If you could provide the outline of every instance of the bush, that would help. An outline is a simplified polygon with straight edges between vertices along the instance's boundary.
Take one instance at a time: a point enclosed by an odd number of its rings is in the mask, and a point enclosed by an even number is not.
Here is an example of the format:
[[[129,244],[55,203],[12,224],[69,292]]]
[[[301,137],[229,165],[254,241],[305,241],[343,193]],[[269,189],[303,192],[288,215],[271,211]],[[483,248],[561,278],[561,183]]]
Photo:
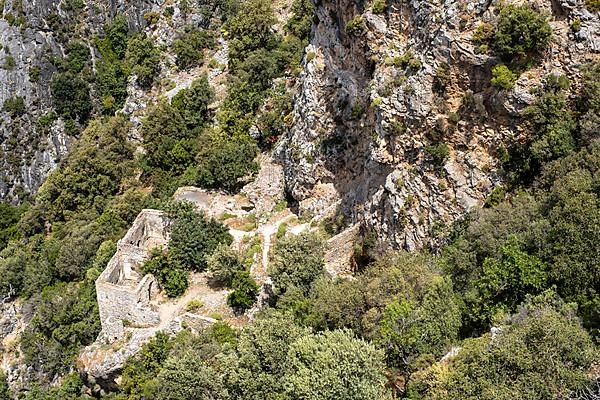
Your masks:
[[[286,393],[290,399],[298,400],[303,399],[319,400],[336,399],[368,400],[375,399],[384,399],[388,397],[384,373],[383,352],[371,344],[355,337],[351,331],[344,330],[304,336],[298,339],[291,345],[288,351],[288,358],[289,372],[285,375]]]
[[[172,255],[181,265],[184,269],[197,271],[201,272],[205,270],[207,265],[206,257],[210,255],[216,250],[219,245],[224,244],[228,246],[232,243],[233,239],[229,233],[228,228],[215,220],[193,211],[185,211],[178,214],[173,225],[171,236],[169,243],[169,250]]]
[[[493,33],[492,44],[495,50],[500,54],[503,59],[509,61],[515,58],[522,58],[538,54],[546,48],[550,42],[552,35],[552,29],[549,24],[547,17],[537,12],[528,5],[516,6],[512,5],[508,5],[501,10],[494,34]]]
[[[36,309],[29,325],[22,334],[20,348],[24,355],[26,364],[32,367],[36,370],[53,375],[67,372],[78,354],[81,347],[92,343],[96,338],[100,330],[100,322],[95,290],[93,283],[76,283],[66,284],[62,283],[55,286],[46,288],[42,291],[41,296],[35,300]]]
[[[23,115],[26,110],[24,98],[20,96],[16,96],[5,100],[2,110],[10,114],[12,118],[15,118]]]
[[[81,123],[86,122],[90,115],[93,107],[91,102],[89,85],[77,75],[71,72],[65,72],[61,73],[55,73],[53,77],[50,85],[53,103],[57,113],[66,118],[76,120]]]
[[[137,82],[141,87],[146,89],[150,88],[153,84],[160,71],[161,53],[159,49],[154,44],[153,40],[142,34],[139,34],[129,39],[125,56],[125,64],[129,73],[137,76]]]
[[[491,84],[496,87],[500,89],[509,90],[513,88],[515,83],[518,79],[518,75],[514,73],[506,66],[502,64],[498,64],[492,68],[492,75]]]
[[[191,26],[187,26],[180,37],[173,42],[173,49],[176,56],[176,65],[183,70],[203,63],[203,57],[204,49],[209,49],[214,47],[216,43],[212,32],[204,30],[199,30]]]
[[[232,281],[232,285],[233,292],[228,295],[227,302],[230,307],[244,311],[250,308],[256,302],[259,292],[259,287],[248,271],[238,271],[235,275]]]
[[[248,178],[258,171],[258,165],[255,160],[258,150],[256,143],[249,137],[241,137],[231,138],[209,131],[200,138],[199,152],[196,157],[197,169],[196,181],[199,186],[211,188],[222,188],[232,192],[237,190],[245,184]]]
[[[166,362],[157,376],[156,395],[157,400],[203,399],[218,400],[226,400],[230,398],[227,394],[227,391],[223,384],[221,375],[216,370],[203,360],[201,356],[192,351],[188,351],[179,357],[170,357]]]
[[[247,270],[241,259],[239,254],[226,245],[219,245],[211,255],[207,257],[207,270],[212,272],[214,278],[220,283],[228,287],[231,287],[235,277],[238,273]]]
[[[437,167],[442,167],[449,155],[449,149],[446,143],[439,143],[437,144],[428,146],[424,149],[426,156],[426,160],[432,164]]]
[[[169,252],[162,251],[161,249],[153,249],[148,260],[143,265],[142,270],[144,273],[153,275],[166,293],[168,297],[178,297],[185,293],[188,286],[188,273],[176,258]]]
[[[580,324],[569,307],[545,295],[529,300],[515,316],[497,330],[495,337],[488,334],[482,337],[465,341],[457,355],[444,362],[413,375],[408,390],[408,399],[433,398],[443,400],[457,399],[474,400],[485,398],[501,398],[537,400],[561,398],[565,394],[585,389],[591,382],[587,372],[598,358],[597,348]],[[517,376],[514,371],[520,371]]]
[[[205,74],[193,81],[189,88],[179,91],[173,98],[171,103],[173,108],[179,112],[187,126],[191,130],[203,128],[210,120],[210,116],[209,105],[215,100],[215,94],[213,89],[209,84],[207,75]]]
[[[289,18],[285,28],[287,32],[303,40],[308,40],[310,35],[315,11],[313,3],[308,0],[295,0],[292,4],[292,9],[293,15]]]
[[[345,29],[346,33],[350,35],[355,35],[363,32],[366,28],[366,26],[363,17],[360,15],[355,15],[354,17],[347,22]]]
[[[101,213],[110,198],[118,193],[123,179],[132,173],[134,148],[127,140],[129,125],[122,117],[114,117],[104,121],[98,120],[91,122],[61,167],[51,174],[40,189],[37,200],[46,210],[46,217],[51,221],[65,220],[74,213],[89,212],[96,212]]]
[[[281,295],[291,288],[295,288],[305,295],[309,292],[311,285],[317,278],[325,273],[324,266],[324,245],[320,237],[310,233],[303,233],[296,236],[290,235],[279,240],[275,245],[273,251],[273,260],[270,264],[268,273],[273,279],[275,294]]]
[[[373,0],[372,7],[372,12],[375,14],[381,14],[385,12],[386,6],[386,0]]]

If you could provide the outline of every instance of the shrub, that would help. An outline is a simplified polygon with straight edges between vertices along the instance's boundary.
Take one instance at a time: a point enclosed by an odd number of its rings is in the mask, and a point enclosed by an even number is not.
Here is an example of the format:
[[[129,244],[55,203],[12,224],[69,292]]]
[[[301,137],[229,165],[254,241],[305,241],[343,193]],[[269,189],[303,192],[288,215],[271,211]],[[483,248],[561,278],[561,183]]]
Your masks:
[[[599,12],[600,10],[600,0],[586,0],[585,3],[587,10],[591,12]]]
[[[307,294],[313,281],[324,274],[324,245],[320,237],[314,234],[308,233],[303,233],[296,236],[290,235],[279,240],[274,247],[274,258],[269,267],[269,275],[273,278],[275,294],[281,295],[293,287],[299,290],[302,294]]]
[[[2,110],[9,113],[13,119],[14,118],[23,115],[26,111],[24,98],[19,96],[15,96],[6,100],[4,103]]]
[[[288,397],[296,400],[305,399],[317,400],[334,399],[349,399],[358,400],[387,399],[389,394],[385,384],[383,353],[369,342],[355,338],[354,334],[348,330],[329,331],[319,334],[308,335],[300,338],[290,345],[288,352],[288,372],[285,376],[286,390]]]
[[[494,34],[492,40],[492,45],[504,59],[509,61],[516,57],[522,58],[528,56],[535,55],[544,50],[550,42],[552,34],[552,29],[549,24],[547,17],[537,12],[528,5],[516,6],[512,5],[508,5],[501,10]]]
[[[439,167],[443,166],[445,162],[449,155],[449,149],[446,143],[439,143],[425,147],[426,160],[434,165],[434,166]]]
[[[63,73],[55,73],[50,84],[53,103],[57,113],[66,118],[76,120],[82,123],[86,122],[89,117],[93,107],[91,102],[89,85],[77,75],[71,72],[65,72]]]
[[[346,33],[350,35],[354,35],[358,34],[362,32],[366,29],[366,26],[363,17],[360,15],[355,15],[354,17],[347,22],[345,29]]]
[[[211,255],[207,257],[207,270],[213,273],[213,277],[222,284],[228,287],[231,287],[235,276],[246,269],[239,255],[227,245],[219,245]]]
[[[518,78],[518,75],[512,72],[508,67],[503,64],[499,64],[492,68],[492,75],[491,84],[496,87],[501,89],[508,90],[512,89],[515,83]]]
[[[185,27],[185,29],[183,34],[173,42],[173,49],[176,56],[176,65],[181,69],[186,69],[203,63],[203,55],[204,49],[213,48],[216,43],[212,32],[204,30],[199,30],[191,26]]]
[[[129,30],[128,23],[126,16],[122,14],[117,14],[114,18],[105,28],[106,37],[110,45],[110,48],[118,59],[124,59],[127,50]]]
[[[507,323],[499,328],[495,336],[486,335],[482,337],[465,341],[457,355],[412,376],[407,395],[411,399],[433,398],[443,400],[457,399],[474,400],[485,398],[509,398],[537,400],[559,398],[565,393],[574,393],[587,387],[591,382],[587,372],[598,358],[597,349],[568,306],[548,299],[546,295],[531,299]],[[513,373],[520,370],[517,378]]]
[[[294,35],[302,40],[307,40],[311,32],[315,9],[311,0],[295,0],[292,4],[292,9],[293,15],[289,18],[285,28],[287,32]]]
[[[187,126],[190,130],[202,128],[210,121],[210,116],[209,105],[215,100],[215,94],[213,89],[209,84],[207,75],[205,74],[193,81],[189,87],[178,92],[173,98],[171,103],[173,108],[179,112]]]
[[[386,0],[374,0],[372,4],[372,12],[376,14],[380,14],[385,12],[386,6]]]
[[[249,137],[236,137],[232,138],[209,131],[204,134],[200,139],[199,151],[196,157],[196,166],[197,170],[196,181],[199,186],[211,188],[222,188],[232,192],[242,187],[245,183],[247,178],[258,171],[258,165],[255,160],[258,150],[256,143]]]
[[[125,63],[128,72],[137,76],[137,83],[143,88],[147,89],[151,87],[160,71],[161,56],[160,51],[154,44],[153,40],[142,34],[139,34],[129,39],[125,56]]]
[[[26,364],[51,375],[67,372],[82,346],[90,344],[95,340],[100,330],[100,322],[95,290],[93,283],[60,283],[55,286],[45,288],[39,298],[35,299],[36,308],[30,323],[22,335],[20,348],[24,355]]]
[[[214,252],[220,244],[230,245],[233,239],[229,233],[228,228],[215,220],[193,211],[185,211],[178,214],[173,225],[171,237],[169,243],[169,249],[174,259],[178,261],[184,269],[198,271],[200,272],[205,270],[207,265],[206,257]]]
[[[153,275],[166,293],[168,297],[178,297],[185,293],[188,286],[188,273],[177,259],[169,252],[162,251],[161,249],[153,249],[149,258],[143,265],[142,270],[144,273]]]
[[[227,302],[230,307],[244,311],[250,308],[256,301],[259,291],[259,287],[248,271],[240,271],[235,274],[232,283],[233,292],[228,295]]]

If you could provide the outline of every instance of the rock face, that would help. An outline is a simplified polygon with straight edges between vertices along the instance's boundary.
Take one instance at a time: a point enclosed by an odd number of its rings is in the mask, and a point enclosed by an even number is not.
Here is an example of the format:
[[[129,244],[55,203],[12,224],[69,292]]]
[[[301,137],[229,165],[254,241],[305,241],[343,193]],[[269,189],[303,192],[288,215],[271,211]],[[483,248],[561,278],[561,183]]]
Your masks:
[[[61,30],[68,29],[79,32],[84,42],[90,43],[94,36],[102,32],[104,25],[118,13],[126,14],[131,29],[138,30],[144,26],[144,13],[162,4],[165,0],[87,0],[82,10],[75,12],[67,9],[65,2],[58,0],[37,0],[31,1],[7,0],[0,3],[0,46],[0,117],[2,121],[0,125],[0,200],[20,201],[28,194],[34,194],[49,173],[66,154],[76,138],[66,133],[64,123],[59,119],[47,124],[40,123],[53,109],[51,97],[50,84],[55,68],[52,63],[52,58],[64,56],[65,39]],[[23,99],[24,112],[12,113],[5,107],[7,100]],[[59,29],[50,22],[57,18],[62,18]],[[62,21],[70,21],[66,25]]]
[[[481,204],[499,182],[498,148],[520,136],[518,113],[533,100],[530,89],[538,87],[548,74],[564,74],[577,83],[580,64],[598,58],[600,35],[599,15],[587,12],[582,1],[534,2],[543,11],[552,15],[553,43],[539,64],[521,75],[512,91],[499,91],[490,85],[490,70],[499,60],[487,54],[476,54],[471,36],[480,23],[494,20],[496,11],[489,1],[446,1],[442,3],[418,0],[388,1],[385,13],[373,14],[368,3],[362,8],[351,0],[324,0],[316,3],[318,21],[313,28],[313,39],[307,51],[294,108],[294,122],[290,132],[277,150],[285,166],[287,189],[298,202],[301,212],[314,214],[343,213],[394,246],[412,249],[428,245],[434,247],[439,234],[466,211]],[[574,33],[569,24],[578,17],[582,23],[581,31]]]

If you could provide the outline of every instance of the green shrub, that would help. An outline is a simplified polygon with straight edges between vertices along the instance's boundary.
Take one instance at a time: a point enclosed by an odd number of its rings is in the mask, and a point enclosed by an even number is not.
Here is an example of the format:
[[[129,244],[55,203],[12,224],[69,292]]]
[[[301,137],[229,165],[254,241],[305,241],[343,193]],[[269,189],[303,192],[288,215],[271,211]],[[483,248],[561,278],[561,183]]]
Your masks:
[[[45,288],[35,302],[36,307],[32,320],[22,335],[20,348],[24,355],[26,364],[33,367],[37,370],[53,375],[59,373],[66,373],[79,352],[80,347],[93,343],[100,331],[100,322],[94,284],[92,282],[66,284],[62,283],[52,287]]]
[[[210,116],[209,105],[215,100],[215,94],[213,89],[209,83],[207,75],[204,73],[201,77],[193,81],[189,87],[178,92],[173,98],[171,103],[173,108],[179,112],[187,126],[191,130],[203,128],[210,120]]]
[[[363,17],[360,15],[355,15],[354,17],[347,22],[345,29],[346,33],[350,35],[355,35],[363,32],[366,28],[366,26]]]
[[[38,83],[40,79],[42,70],[41,69],[39,66],[34,66],[29,68],[29,78],[32,83]]]
[[[499,64],[492,68],[492,75],[491,84],[496,87],[501,89],[508,90],[513,89],[514,85],[518,78],[518,75],[512,72],[508,67],[503,64]]]
[[[291,10],[293,14],[288,20],[285,29],[288,33],[294,35],[302,40],[308,40],[311,31],[315,10],[312,1],[308,0],[294,0]]]
[[[586,0],[585,3],[585,5],[588,11],[593,12],[599,12],[600,10],[600,0]]]
[[[273,278],[275,294],[281,295],[291,288],[295,288],[306,295],[310,289],[312,282],[325,273],[324,266],[324,245],[320,237],[314,234],[308,233],[303,233],[296,236],[292,235],[284,237],[278,241],[274,247],[274,255],[273,260],[270,264],[268,273]]]
[[[529,300],[516,315],[498,329],[495,336],[487,334],[481,337],[464,341],[457,355],[412,376],[407,395],[409,399],[433,398],[443,400],[457,399],[474,400],[485,398],[504,398],[538,400],[559,398],[565,393],[583,392],[592,382],[587,372],[598,358],[597,348],[574,315],[570,307],[548,299],[546,295]],[[515,371],[520,371],[517,377]]]
[[[15,96],[6,100],[4,103],[2,110],[9,113],[13,119],[23,115],[26,110],[24,98],[19,96]]]
[[[83,43],[79,42],[73,42],[68,44],[66,48],[66,53],[67,55],[64,61],[68,70],[74,73],[80,73],[86,66],[90,58],[90,51],[87,45]]]
[[[125,55],[125,64],[129,73],[137,76],[137,82],[141,87],[146,89],[150,88],[153,84],[160,71],[161,53],[159,49],[154,44],[153,40],[142,34],[139,34],[129,39]]]
[[[214,48],[216,43],[213,32],[205,30],[200,30],[191,26],[187,26],[180,37],[173,42],[173,49],[176,56],[176,65],[183,70],[203,63],[203,57],[204,49]]]
[[[445,162],[449,155],[449,149],[446,143],[439,143],[425,147],[426,160],[434,165],[434,166],[439,167],[443,166]]]
[[[228,305],[233,308],[239,309],[244,311],[250,308],[256,302],[259,291],[259,287],[248,271],[238,271],[235,275],[232,281],[232,285],[233,292],[228,295],[227,300]]]
[[[147,274],[152,274],[156,279],[168,297],[178,297],[185,293],[188,286],[188,273],[177,259],[169,252],[162,251],[161,249],[153,249],[149,258],[142,267],[142,271]]]
[[[373,0],[372,7],[372,12],[375,14],[380,14],[384,13],[387,5],[386,4],[386,0]]]
[[[229,233],[228,228],[215,220],[193,211],[186,211],[178,213],[173,226],[171,236],[169,243],[169,252],[172,253],[173,258],[179,262],[184,269],[198,271],[200,272],[206,270],[207,265],[206,257],[212,254],[220,244],[230,245],[233,239]]]
[[[513,4],[503,7],[500,13],[492,40],[492,44],[494,48],[504,59],[509,61],[517,57],[520,58],[536,55],[543,51],[549,45],[552,35],[552,29],[548,22],[548,17],[537,12],[528,5],[514,6]]]
[[[211,255],[207,257],[207,270],[212,272],[214,278],[220,283],[228,287],[232,285],[234,278],[238,273],[247,270],[241,259],[240,255],[226,245],[219,245]]]
[[[82,123],[86,122],[90,115],[93,107],[90,95],[90,89],[88,83],[79,76],[71,72],[65,72],[61,73],[55,73],[50,84],[53,103],[57,113],[66,118],[76,120]]]
[[[222,188],[232,192],[238,189],[244,185],[248,178],[258,171],[258,167],[255,158],[258,153],[258,148],[255,142],[249,137],[241,137],[231,138],[212,132],[207,132],[200,139],[199,151],[196,157],[196,162],[197,174],[195,180],[199,186],[211,188]]]

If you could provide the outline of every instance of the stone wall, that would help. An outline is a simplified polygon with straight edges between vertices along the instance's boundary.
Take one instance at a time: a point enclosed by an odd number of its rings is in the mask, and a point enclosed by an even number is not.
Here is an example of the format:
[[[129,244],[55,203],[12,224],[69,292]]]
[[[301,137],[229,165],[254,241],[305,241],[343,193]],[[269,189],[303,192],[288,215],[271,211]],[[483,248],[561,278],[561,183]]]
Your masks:
[[[169,220],[163,212],[154,210],[142,210],[125,236],[118,242],[117,251],[108,264],[106,268],[96,281],[96,289],[102,327],[101,337],[104,341],[112,342],[123,337],[126,325],[138,327],[149,327],[158,325],[161,321],[158,312],[152,309],[150,302],[159,292],[158,284],[152,275],[142,275],[141,267],[148,256],[151,249],[164,246],[168,243],[169,231]]]

